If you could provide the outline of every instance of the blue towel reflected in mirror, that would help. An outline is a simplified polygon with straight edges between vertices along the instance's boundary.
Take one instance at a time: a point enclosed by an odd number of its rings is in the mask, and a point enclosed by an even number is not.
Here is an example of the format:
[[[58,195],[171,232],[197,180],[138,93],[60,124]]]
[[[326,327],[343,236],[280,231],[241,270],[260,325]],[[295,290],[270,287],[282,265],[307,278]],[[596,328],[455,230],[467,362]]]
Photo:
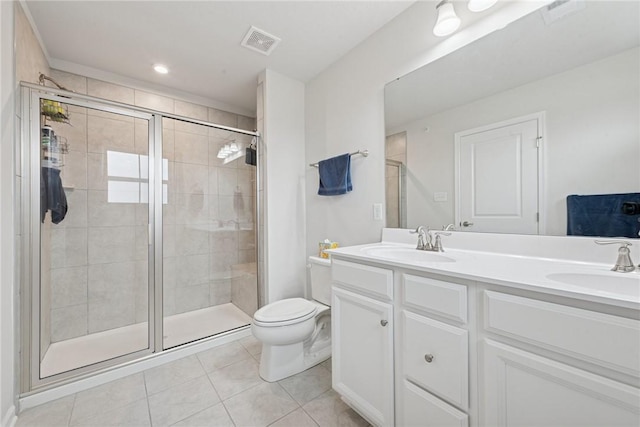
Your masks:
[[[640,193],[626,193],[622,194],[584,195],[571,195],[567,197],[567,235],[611,237],[639,238],[640,226],[640,214],[634,214],[634,210],[627,207],[640,203]]]
[[[350,170],[351,160],[351,155],[348,153],[318,162],[319,176],[319,185],[318,194],[324,196],[340,195],[352,191],[352,187]]]

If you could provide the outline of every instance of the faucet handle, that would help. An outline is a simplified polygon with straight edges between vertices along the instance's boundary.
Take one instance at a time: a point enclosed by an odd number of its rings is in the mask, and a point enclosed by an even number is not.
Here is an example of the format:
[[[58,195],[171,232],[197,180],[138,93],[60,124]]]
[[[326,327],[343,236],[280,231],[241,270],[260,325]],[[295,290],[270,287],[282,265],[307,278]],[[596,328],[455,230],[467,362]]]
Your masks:
[[[440,252],[444,252],[444,251],[441,240],[441,236],[447,236],[451,235],[451,233],[438,231],[439,232],[434,232],[435,238],[435,244],[433,245],[434,251]]]
[[[600,245],[619,244],[620,246],[618,250],[618,256],[615,266],[610,270],[618,272],[630,272],[636,269],[631,259],[629,246],[633,244],[627,241],[605,240],[595,240],[595,243]]]

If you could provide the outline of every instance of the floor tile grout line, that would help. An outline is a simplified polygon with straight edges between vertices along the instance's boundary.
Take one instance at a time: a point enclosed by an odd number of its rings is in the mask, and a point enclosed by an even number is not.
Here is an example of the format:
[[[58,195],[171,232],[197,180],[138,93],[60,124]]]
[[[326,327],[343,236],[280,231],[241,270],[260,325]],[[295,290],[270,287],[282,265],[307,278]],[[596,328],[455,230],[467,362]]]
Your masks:
[[[318,421],[308,412],[304,409],[304,406],[301,406],[302,411],[319,427],[320,425]],[[319,396],[321,396],[325,393],[323,393]],[[312,401],[315,400],[314,398]],[[311,402],[306,402],[308,403],[312,402],[310,401]]]
[[[67,424],[67,426],[71,427],[71,422],[77,399],[77,397],[78,393],[74,393],[73,397],[73,401],[70,413],[69,414],[69,418]]]

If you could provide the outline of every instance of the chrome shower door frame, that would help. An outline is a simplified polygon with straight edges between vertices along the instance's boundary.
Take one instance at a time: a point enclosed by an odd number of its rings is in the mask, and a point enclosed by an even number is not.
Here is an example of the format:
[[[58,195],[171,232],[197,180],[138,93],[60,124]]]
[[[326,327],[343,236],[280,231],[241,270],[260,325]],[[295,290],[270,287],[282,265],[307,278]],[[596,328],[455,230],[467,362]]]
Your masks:
[[[90,374],[97,370],[110,367],[149,355],[157,351],[158,343],[154,338],[158,335],[162,336],[161,326],[156,321],[157,299],[154,294],[158,280],[162,281],[162,274],[157,275],[158,266],[156,244],[154,236],[157,223],[162,224],[162,209],[156,209],[157,180],[153,179],[157,165],[157,152],[162,153],[162,139],[155,137],[157,117],[153,114],[95,98],[60,90],[22,83],[20,165],[20,173],[22,177],[21,227],[22,231],[21,272],[21,323],[20,327],[21,345],[21,391],[26,395],[44,388],[53,383],[62,384]],[[41,333],[40,292],[41,257],[40,178],[40,107],[42,99],[55,101],[74,106],[116,114],[148,121],[148,163],[149,170],[148,201],[148,300],[148,348],[121,355],[115,358],[67,371],[44,378],[40,377],[41,346],[40,337]],[[160,181],[160,197],[162,192]]]

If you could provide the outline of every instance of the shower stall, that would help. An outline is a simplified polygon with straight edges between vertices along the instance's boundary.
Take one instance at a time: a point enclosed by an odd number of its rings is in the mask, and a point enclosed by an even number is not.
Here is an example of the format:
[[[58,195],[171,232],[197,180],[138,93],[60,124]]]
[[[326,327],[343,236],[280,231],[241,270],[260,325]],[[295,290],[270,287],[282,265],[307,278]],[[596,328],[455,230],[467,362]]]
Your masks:
[[[245,151],[256,147],[257,133],[36,85],[22,84],[22,131],[21,156],[22,198],[20,213],[23,229],[21,283],[22,390],[27,392],[189,343],[248,326],[258,304],[257,241],[257,166],[245,163]]]

